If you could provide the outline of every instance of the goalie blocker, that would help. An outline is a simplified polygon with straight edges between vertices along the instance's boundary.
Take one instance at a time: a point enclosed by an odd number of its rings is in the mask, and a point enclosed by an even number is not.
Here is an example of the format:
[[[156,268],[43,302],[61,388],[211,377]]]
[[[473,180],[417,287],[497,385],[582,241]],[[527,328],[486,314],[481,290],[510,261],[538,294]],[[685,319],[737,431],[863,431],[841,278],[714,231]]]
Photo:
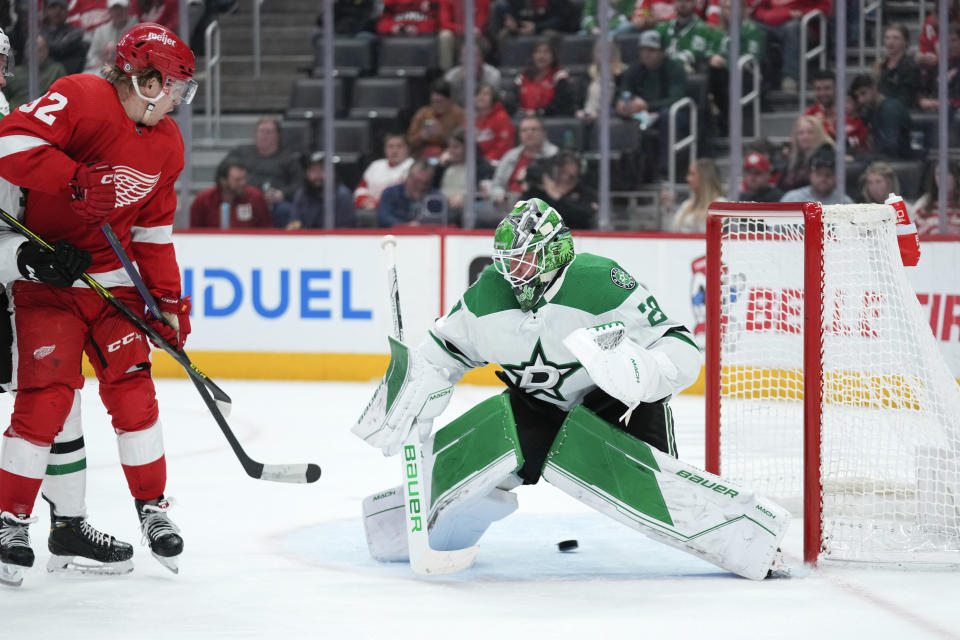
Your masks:
[[[578,500],[644,534],[742,576],[758,580],[766,577],[791,519],[788,511],[744,488],[665,454],[607,422],[582,406],[569,412],[547,455],[541,477]],[[426,520],[432,549],[455,550],[475,545],[491,523],[517,510],[517,499],[511,490],[522,482],[517,473],[525,463],[508,392],[484,401],[444,427],[425,442],[422,477],[429,480],[415,498]],[[370,554],[379,561],[406,561],[407,555],[402,492],[398,486],[367,497],[363,503],[364,525]]]

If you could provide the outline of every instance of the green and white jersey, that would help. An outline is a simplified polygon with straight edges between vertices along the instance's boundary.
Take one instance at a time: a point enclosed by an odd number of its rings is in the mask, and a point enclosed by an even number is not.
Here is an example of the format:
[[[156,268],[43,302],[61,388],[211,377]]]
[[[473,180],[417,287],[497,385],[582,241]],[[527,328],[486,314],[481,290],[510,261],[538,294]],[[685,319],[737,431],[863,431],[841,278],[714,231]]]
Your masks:
[[[437,321],[420,348],[420,353],[432,363],[452,371],[457,379],[469,369],[495,362],[522,388],[536,397],[568,410],[579,404],[587,393],[597,388],[587,373],[562,341],[574,330],[615,321],[623,321],[629,338],[645,348],[662,339],[679,339],[697,349],[688,331],[679,323],[668,318],[653,295],[615,262],[596,255],[581,252],[550,286],[533,310],[523,313],[507,282],[492,266],[488,267],[448,313]]]
[[[21,277],[16,261],[16,249],[25,241],[23,237],[4,223],[0,223],[0,285]],[[0,208],[16,216],[20,210],[22,193],[20,188],[3,179],[0,179]],[[9,115],[9,104],[4,96],[0,93],[0,118]]]

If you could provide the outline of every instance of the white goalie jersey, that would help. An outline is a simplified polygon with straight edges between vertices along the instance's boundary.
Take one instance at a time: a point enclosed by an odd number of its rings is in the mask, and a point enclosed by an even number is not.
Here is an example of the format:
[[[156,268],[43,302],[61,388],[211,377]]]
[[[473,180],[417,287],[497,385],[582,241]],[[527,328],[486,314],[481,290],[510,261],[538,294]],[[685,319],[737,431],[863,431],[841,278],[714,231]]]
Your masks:
[[[700,354],[688,330],[667,316],[651,293],[611,259],[581,252],[549,287],[536,307],[528,312],[521,311],[509,285],[493,267],[488,267],[448,313],[437,321],[418,350],[429,362],[450,372],[454,381],[468,370],[489,363],[498,363],[517,386],[534,396],[569,411],[598,386],[573,353],[564,344],[564,339],[577,329],[612,323],[622,323],[627,337],[642,348],[649,349],[668,342],[671,350],[679,349],[689,354],[680,365],[684,382],[674,392],[688,385],[699,372]]]

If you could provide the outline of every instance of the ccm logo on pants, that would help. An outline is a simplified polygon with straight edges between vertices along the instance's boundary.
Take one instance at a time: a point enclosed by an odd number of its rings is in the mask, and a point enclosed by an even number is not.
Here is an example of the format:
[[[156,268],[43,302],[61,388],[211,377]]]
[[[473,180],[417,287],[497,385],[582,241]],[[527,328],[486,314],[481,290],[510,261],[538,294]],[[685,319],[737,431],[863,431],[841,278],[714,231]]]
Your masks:
[[[108,345],[107,352],[114,352],[118,350],[123,346],[131,343],[136,340],[140,340],[142,336],[137,332],[133,332]]]

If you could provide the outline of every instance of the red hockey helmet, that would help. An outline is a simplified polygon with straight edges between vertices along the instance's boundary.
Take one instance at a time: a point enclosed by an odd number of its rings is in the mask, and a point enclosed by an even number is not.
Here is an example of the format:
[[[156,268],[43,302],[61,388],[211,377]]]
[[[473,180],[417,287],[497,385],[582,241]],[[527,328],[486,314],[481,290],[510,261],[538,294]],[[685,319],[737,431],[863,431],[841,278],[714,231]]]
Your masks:
[[[130,28],[120,39],[117,45],[116,65],[127,75],[133,79],[137,94],[151,102],[157,100],[146,98],[141,95],[136,80],[136,74],[151,67],[162,75],[163,93],[168,94],[186,104],[190,103],[196,91],[197,85],[192,79],[195,69],[195,61],[193,53],[188,46],[184,44],[174,32],[162,25],[154,23],[139,23]]]

